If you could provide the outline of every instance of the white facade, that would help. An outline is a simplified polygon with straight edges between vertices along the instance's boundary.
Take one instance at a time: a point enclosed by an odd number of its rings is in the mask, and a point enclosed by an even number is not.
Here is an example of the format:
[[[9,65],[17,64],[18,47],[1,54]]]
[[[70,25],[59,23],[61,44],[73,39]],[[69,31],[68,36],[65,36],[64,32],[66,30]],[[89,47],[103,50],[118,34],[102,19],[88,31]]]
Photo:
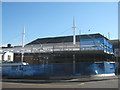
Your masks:
[[[13,62],[14,54],[11,52],[5,52],[2,57],[4,58],[1,58],[5,61],[9,62]]]
[[[2,55],[4,55],[0,53],[0,64],[2,61]]]

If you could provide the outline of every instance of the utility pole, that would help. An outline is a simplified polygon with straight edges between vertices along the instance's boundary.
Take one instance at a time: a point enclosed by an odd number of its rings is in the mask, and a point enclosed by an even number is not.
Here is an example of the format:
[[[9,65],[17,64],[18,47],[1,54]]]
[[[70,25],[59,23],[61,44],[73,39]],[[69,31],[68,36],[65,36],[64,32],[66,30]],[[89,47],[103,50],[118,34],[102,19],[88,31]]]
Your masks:
[[[24,44],[25,32],[25,26],[23,27],[22,38],[22,51],[23,49],[22,54],[21,61],[23,64],[24,52]]]
[[[73,28],[72,26],[73,30],[73,45],[77,44],[76,43],[76,29],[75,20],[73,16]]]

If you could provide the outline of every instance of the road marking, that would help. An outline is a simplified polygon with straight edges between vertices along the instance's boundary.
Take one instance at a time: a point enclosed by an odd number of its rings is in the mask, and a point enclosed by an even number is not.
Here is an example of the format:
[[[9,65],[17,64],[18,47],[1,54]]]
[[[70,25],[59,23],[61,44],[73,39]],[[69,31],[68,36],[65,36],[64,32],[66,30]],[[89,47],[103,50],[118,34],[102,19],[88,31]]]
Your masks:
[[[48,84],[34,84],[22,83],[15,83],[3,82],[3,84],[12,84],[25,85],[50,85]]]
[[[72,85],[54,85],[50,84],[50,86],[74,86]]]
[[[22,83],[15,83],[5,82],[1,82],[4,84],[10,84],[23,85],[39,85],[52,86],[78,86],[86,84],[84,83],[83,83],[72,85],[61,85],[49,84],[34,84]]]
[[[77,84],[80,85],[84,85],[86,83],[79,83],[81,84]]]

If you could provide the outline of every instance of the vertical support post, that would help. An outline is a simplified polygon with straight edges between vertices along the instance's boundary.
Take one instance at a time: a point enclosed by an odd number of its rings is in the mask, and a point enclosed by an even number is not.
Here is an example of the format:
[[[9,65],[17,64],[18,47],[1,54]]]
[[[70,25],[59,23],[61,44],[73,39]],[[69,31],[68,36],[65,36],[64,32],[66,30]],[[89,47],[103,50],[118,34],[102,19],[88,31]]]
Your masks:
[[[21,59],[22,64],[23,63],[24,53],[24,44],[25,32],[25,26],[23,27],[22,38],[22,48],[23,50],[21,54],[22,54]]]
[[[77,73],[76,72],[76,65],[75,58],[75,54],[73,54],[73,74]]]
[[[21,63],[23,63],[24,53],[22,51],[21,56]]]
[[[79,30],[79,42],[81,39],[81,30]],[[81,42],[79,43],[80,49],[81,52]]]
[[[43,60],[43,70],[45,74],[45,57]]]
[[[72,26],[73,30],[73,45],[77,44],[76,43],[76,29],[75,20],[73,16],[73,28]]]

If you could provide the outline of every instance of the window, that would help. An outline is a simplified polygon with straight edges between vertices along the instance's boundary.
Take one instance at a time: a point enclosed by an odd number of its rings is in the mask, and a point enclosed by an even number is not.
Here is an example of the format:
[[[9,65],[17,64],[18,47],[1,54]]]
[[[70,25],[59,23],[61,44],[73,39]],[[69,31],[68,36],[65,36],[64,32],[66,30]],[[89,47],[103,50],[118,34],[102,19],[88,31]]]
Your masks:
[[[11,60],[11,56],[9,54],[8,56],[8,61],[10,61]]]

